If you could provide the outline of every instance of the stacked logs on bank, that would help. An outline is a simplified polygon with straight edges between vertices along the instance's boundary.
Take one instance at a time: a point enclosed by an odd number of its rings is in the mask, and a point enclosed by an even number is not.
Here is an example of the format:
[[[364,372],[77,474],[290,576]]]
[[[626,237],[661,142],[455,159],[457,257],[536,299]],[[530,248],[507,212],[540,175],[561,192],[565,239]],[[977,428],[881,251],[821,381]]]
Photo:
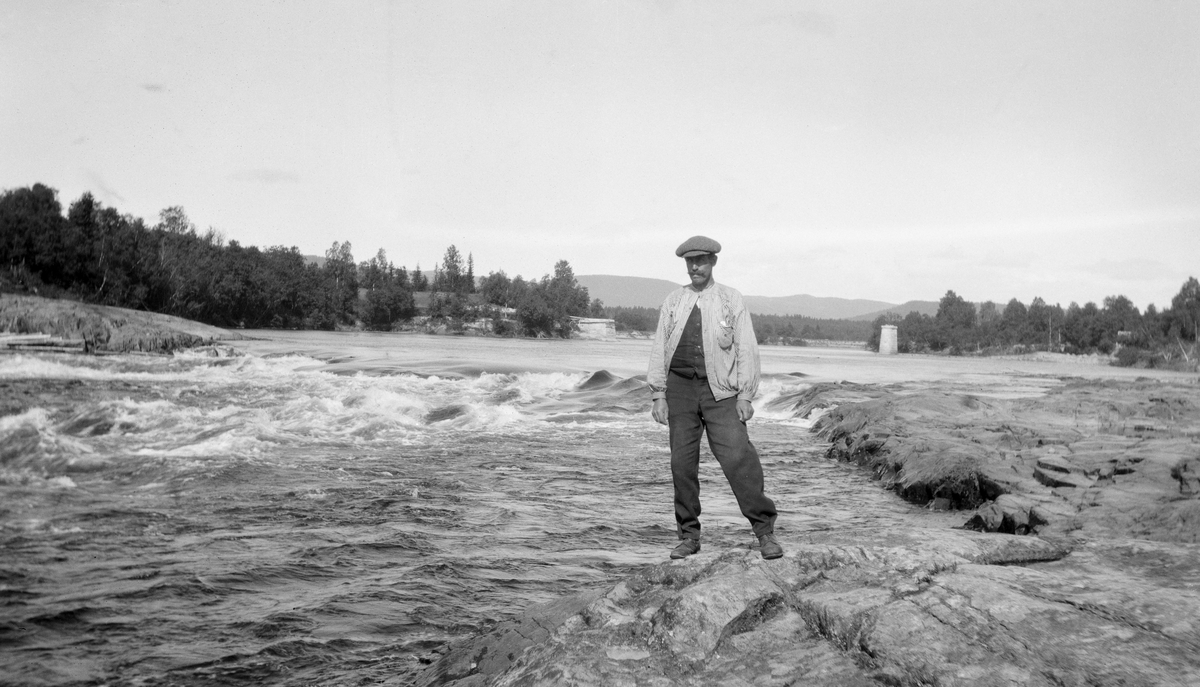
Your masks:
[[[238,338],[235,334],[213,327],[165,315],[65,300],[48,299],[22,295],[0,294],[0,340],[0,351],[57,352],[107,354],[165,354],[210,343],[217,339]]]
[[[65,353],[83,353],[87,351],[86,340],[75,340],[43,334],[20,334],[0,333],[0,351],[60,352]]]

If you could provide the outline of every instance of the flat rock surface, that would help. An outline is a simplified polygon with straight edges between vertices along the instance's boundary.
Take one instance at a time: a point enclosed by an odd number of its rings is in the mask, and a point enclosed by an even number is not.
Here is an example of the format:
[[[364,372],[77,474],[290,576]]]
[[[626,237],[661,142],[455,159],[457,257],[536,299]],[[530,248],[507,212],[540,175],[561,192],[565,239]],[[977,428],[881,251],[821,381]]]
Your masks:
[[[3,294],[0,298],[0,330],[15,333],[38,333],[84,342],[90,352],[167,352],[214,342],[242,339],[241,335],[228,330],[173,316],[101,305],[23,295]]]
[[[828,530],[780,534],[787,554],[780,560],[763,561],[756,550],[706,550],[688,559],[652,565],[615,586],[534,608],[492,632],[452,648],[420,678],[426,685],[1200,685],[1200,388],[1194,379],[1091,381],[1064,380],[1031,397],[1003,398],[932,386],[821,384],[781,401],[803,416],[820,411],[815,430],[830,443],[828,458],[858,463],[908,500],[960,513],[959,527],[904,517],[888,528],[833,524]]]

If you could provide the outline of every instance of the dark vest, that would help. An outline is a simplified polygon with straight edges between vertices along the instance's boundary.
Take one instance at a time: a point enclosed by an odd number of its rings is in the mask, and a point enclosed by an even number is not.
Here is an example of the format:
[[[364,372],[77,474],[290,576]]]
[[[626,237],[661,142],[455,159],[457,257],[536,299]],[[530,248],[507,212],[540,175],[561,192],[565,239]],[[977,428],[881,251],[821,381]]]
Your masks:
[[[702,328],[702,316],[697,303],[693,308],[685,325],[680,339],[670,364],[670,370],[684,377],[705,379],[707,377],[704,354]]]

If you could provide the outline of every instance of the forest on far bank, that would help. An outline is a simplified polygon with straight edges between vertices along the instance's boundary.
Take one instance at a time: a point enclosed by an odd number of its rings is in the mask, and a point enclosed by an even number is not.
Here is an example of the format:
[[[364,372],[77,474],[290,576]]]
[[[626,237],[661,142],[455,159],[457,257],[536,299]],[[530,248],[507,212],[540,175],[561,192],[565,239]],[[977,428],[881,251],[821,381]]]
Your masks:
[[[1124,295],[1107,296],[1099,307],[1093,301],[1083,305],[1073,302],[1065,309],[1036,297],[1029,306],[1014,298],[1002,308],[991,300],[975,306],[951,290],[944,294],[935,317],[913,312],[904,317],[892,314],[881,316],[874,321],[868,348],[878,351],[882,325],[897,326],[898,349],[902,353],[945,352],[954,355],[1046,351],[1073,354],[1116,353],[1118,365],[1147,367],[1195,367],[1197,353],[1197,335],[1200,328],[1200,281],[1190,276],[1172,299],[1170,307],[1160,311],[1152,303],[1142,312]]]
[[[468,322],[487,321],[491,330],[498,335],[568,336],[573,328],[571,317],[602,313],[601,304],[589,300],[587,289],[579,285],[567,260],[561,260],[541,279],[510,278],[502,272],[489,274],[476,284],[473,255],[464,256],[451,244],[429,280],[417,264],[412,271],[392,263],[382,249],[368,260],[356,262],[349,242],[333,242],[320,266],[307,260],[296,247],[273,246],[262,250],[227,239],[216,230],[199,231],[179,206],[163,210],[156,225],[105,206],[86,192],[64,212],[55,190],[40,183],[0,193],[0,285],[1,289],[168,314],[226,328],[332,329],[346,327],[387,330],[404,327],[420,317],[423,326],[459,330]]]
[[[221,327],[316,329],[347,327],[388,330],[419,327],[457,332],[483,321],[491,333],[503,336],[569,336],[574,328],[572,317],[611,317],[620,331],[653,332],[659,315],[656,308],[606,307],[578,283],[567,260],[557,261],[552,274],[529,280],[497,271],[476,280],[473,257],[451,244],[429,280],[418,264],[412,269],[395,265],[381,249],[369,259],[356,263],[350,243],[333,242],[320,266],[311,262],[294,247],[246,247],[212,229],[200,232],[180,207],[166,208],[155,225],[102,204],[86,192],[64,212],[54,189],[38,183],[0,193],[0,291],[27,292],[174,315]],[[1038,297],[1028,306],[1013,298],[1003,308],[991,301],[975,305],[948,291],[935,314],[883,315],[872,323],[793,316],[753,314],[756,337],[763,344],[804,345],[810,341],[867,341],[867,347],[877,351],[881,325],[897,325],[901,352],[990,353],[1044,350],[1070,353],[1117,352],[1123,363],[1149,366],[1195,360],[1197,329],[1200,324],[1200,283],[1192,276],[1162,311],[1151,305],[1142,313],[1125,296],[1109,296],[1097,304],[1049,305]]]

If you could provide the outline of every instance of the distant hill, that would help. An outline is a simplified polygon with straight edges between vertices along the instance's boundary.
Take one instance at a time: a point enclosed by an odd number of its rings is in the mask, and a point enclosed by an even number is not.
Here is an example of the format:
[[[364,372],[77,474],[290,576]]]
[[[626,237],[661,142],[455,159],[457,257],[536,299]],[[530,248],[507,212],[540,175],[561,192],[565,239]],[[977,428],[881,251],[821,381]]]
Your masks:
[[[784,297],[770,297],[745,295],[745,299],[748,309],[753,313],[779,315],[803,315],[809,317],[827,319],[850,319],[872,311],[889,308],[894,304],[884,302],[860,299],[846,299],[834,297],[817,297],[809,295],[796,295]]]
[[[682,284],[661,279],[607,275],[577,275],[576,279],[579,284],[587,288],[592,299],[599,298],[605,306],[618,307],[645,307],[658,308],[669,293]]]
[[[860,321],[871,321],[885,312],[894,312],[903,317],[913,310],[932,316],[936,314],[938,301],[909,301],[900,305],[875,300],[799,295],[775,297],[743,295],[750,313],[772,315],[797,315],[825,319],[846,319]],[[599,298],[607,307],[640,307],[659,308],[666,295],[683,284],[661,279],[611,275],[576,275],[577,282],[588,289],[590,298]],[[318,256],[305,256],[308,261],[321,266],[326,259]],[[431,282],[434,275],[432,271],[423,271]]]
[[[881,301],[800,295],[773,297],[745,295],[747,306],[752,313],[776,315],[800,315],[817,318],[838,319],[874,319],[879,312],[895,308],[905,308],[913,304],[925,305],[924,301],[916,301],[900,306]],[[658,279],[609,275],[577,275],[577,282],[588,288],[590,297],[600,299],[607,306],[659,308],[666,295],[679,286],[679,283]],[[937,304],[932,302],[935,313]]]
[[[915,311],[922,314],[932,317],[936,315],[939,306],[939,302],[933,301],[921,301],[913,300],[903,304],[853,317],[848,319],[859,321],[872,321],[879,316],[886,313],[894,313],[902,317],[907,316],[909,312]]]

